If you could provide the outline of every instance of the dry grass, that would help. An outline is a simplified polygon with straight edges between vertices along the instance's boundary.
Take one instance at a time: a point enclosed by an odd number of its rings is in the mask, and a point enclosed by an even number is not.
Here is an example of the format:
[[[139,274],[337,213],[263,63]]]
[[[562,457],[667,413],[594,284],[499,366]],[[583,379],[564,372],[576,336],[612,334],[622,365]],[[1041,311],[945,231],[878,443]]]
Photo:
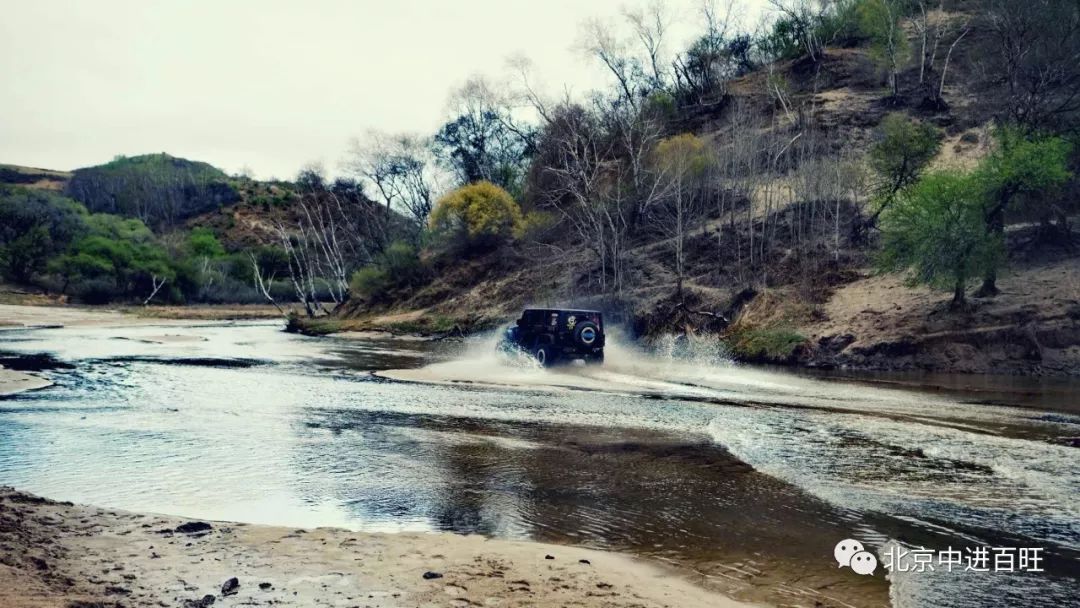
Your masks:
[[[119,308],[123,312],[141,317],[184,320],[239,320],[280,319],[283,315],[273,305],[191,305],[187,306],[132,306]]]

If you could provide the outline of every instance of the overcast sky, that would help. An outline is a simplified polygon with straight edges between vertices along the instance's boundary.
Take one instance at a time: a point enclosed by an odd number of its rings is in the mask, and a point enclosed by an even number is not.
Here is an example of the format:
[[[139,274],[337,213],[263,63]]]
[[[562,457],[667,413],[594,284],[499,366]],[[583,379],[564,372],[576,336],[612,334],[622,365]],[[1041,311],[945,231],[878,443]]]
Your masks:
[[[528,55],[545,87],[557,93],[565,84],[578,93],[608,85],[605,75],[576,49],[582,22],[591,17],[615,17],[626,3],[619,0],[397,0],[360,1],[330,0],[68,1],[3,2],[0,33],[0,162],[67,170],[105,162],[119,154],[162,152],[209,162],[233,173],[246,165],[259,177],[291,177],[306,162],[320,161],[333,171],[351,139],[369,128],[430,133],[445,121],[447,92],[473,74],[502,75],[509,55]],[[680,50],[692,34],[700,31],[699,0],[668,0],[676,20],[668,50]],[[765,0],[737,0],[745,21],[755,23]]]

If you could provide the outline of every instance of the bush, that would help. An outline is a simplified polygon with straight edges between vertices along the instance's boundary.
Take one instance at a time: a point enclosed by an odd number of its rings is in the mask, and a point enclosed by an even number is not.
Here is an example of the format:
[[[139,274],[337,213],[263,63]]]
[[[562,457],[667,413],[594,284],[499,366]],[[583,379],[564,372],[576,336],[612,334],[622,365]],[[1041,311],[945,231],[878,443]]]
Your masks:
[[[453,247],[468,250],[477,250],[491,248],[512,238],[520,232],[523,221],[520,207],[506,190],[486,181],[480,181],[459,188],[447,194],[437,202],[430,219],[431,228]]]
[[[193,229],[188,237],[187,244],[187,250],[189,255],[197,257],[203,257],[211,259],[221,257],[225,255],[225,249],[215,235],[212,230],[204,227],[198,227]]]
[[[806,343],[806,338],[797,332],[789,328],[779,327],[771,328],[741,328],[734,332],[729,338],[731,349],[740,359],[754,361],[787,361],[791,359],[798,348]]]
[[[879,196],[892,196],[915,181],[922,169],[937,155],[940,148],[941,131],[932,125],[908,117],[902,113],[890,113],[882,121],[877,130],[877,138],[869,151],[869,164],[882,182],[879,188]]]
[[[414,286],[420,282],[424,275],[424,269],[416,249],[408,243],[401,241],[395,241],[385,251],[378,255],[373,263],[356,271],[350,279],[350,293],[374,300],[387,295],[390,291]]]
[[[90,279],[79,283],[75,289],[75,293],[83,303],[96,305],[99,304],[107,304],[118,298],[120,295],[112,282],[108,280],[98,279]]]
[[[359,269],[353,274],[350,280],[350,293],[367,297],[373,298],[386,292],[389,288],[391,284],[390,274],[384,269],[375,265],[370,265]]]
[[[36,274],[45,269],[50,259],[62,253],[73,239],[86,231],[86,210],[78,203],[45,191],[0,187],[0,273],[16,282],[29,283]]]

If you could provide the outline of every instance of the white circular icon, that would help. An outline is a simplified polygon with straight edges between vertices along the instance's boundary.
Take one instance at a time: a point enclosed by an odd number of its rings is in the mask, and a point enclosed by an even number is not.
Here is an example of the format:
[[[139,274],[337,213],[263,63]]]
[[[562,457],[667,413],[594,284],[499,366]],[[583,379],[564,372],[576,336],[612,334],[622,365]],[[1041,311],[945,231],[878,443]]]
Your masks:
[[[877,566],[877,560],[875,556],[869,552],[865,551],[860,551],[851,556],[850,561],[850,566],[852,570],[861,575],[872,575]]]
[[[852,539],[846,539],[838,542],[834,549],[834,555],[839,567],[849,566],[851,558],[856,553],[864,551],[864,547],[859,541]]]

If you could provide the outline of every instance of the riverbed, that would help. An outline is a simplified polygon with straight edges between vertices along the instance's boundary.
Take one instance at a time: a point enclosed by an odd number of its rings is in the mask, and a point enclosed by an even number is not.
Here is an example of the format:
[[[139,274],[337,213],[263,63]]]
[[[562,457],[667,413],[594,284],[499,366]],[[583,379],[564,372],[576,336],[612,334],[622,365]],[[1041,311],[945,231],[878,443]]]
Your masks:
[[[740,599],[776,605],[897,606],[1069,605],[1080,601],[1080,464],[1076,449],[1080,423],[1072,385],[971,385],[945,379],[821,378],[733,365],[711,352],[647,351],[614,343],[603,367],[538,368],[525,359],[497,356],[490,341],[429,342],[382,337],[310,338],[282,333],[278,322],[69,327],[10,331],[0,334],[0,356],[53,383],[52,387],[0,399],[0,483],[55,499],[140,512],[299,527],[334,526],[367,531],[476,533],[498,538],[570,544],[635,554],[669,564],[700,585]],[[895,572],[861,576],[833,560],[833,546],[845,538],[859,539],[883,561],[890,548],[1036,547],[1043,550],[1042,572]]]

